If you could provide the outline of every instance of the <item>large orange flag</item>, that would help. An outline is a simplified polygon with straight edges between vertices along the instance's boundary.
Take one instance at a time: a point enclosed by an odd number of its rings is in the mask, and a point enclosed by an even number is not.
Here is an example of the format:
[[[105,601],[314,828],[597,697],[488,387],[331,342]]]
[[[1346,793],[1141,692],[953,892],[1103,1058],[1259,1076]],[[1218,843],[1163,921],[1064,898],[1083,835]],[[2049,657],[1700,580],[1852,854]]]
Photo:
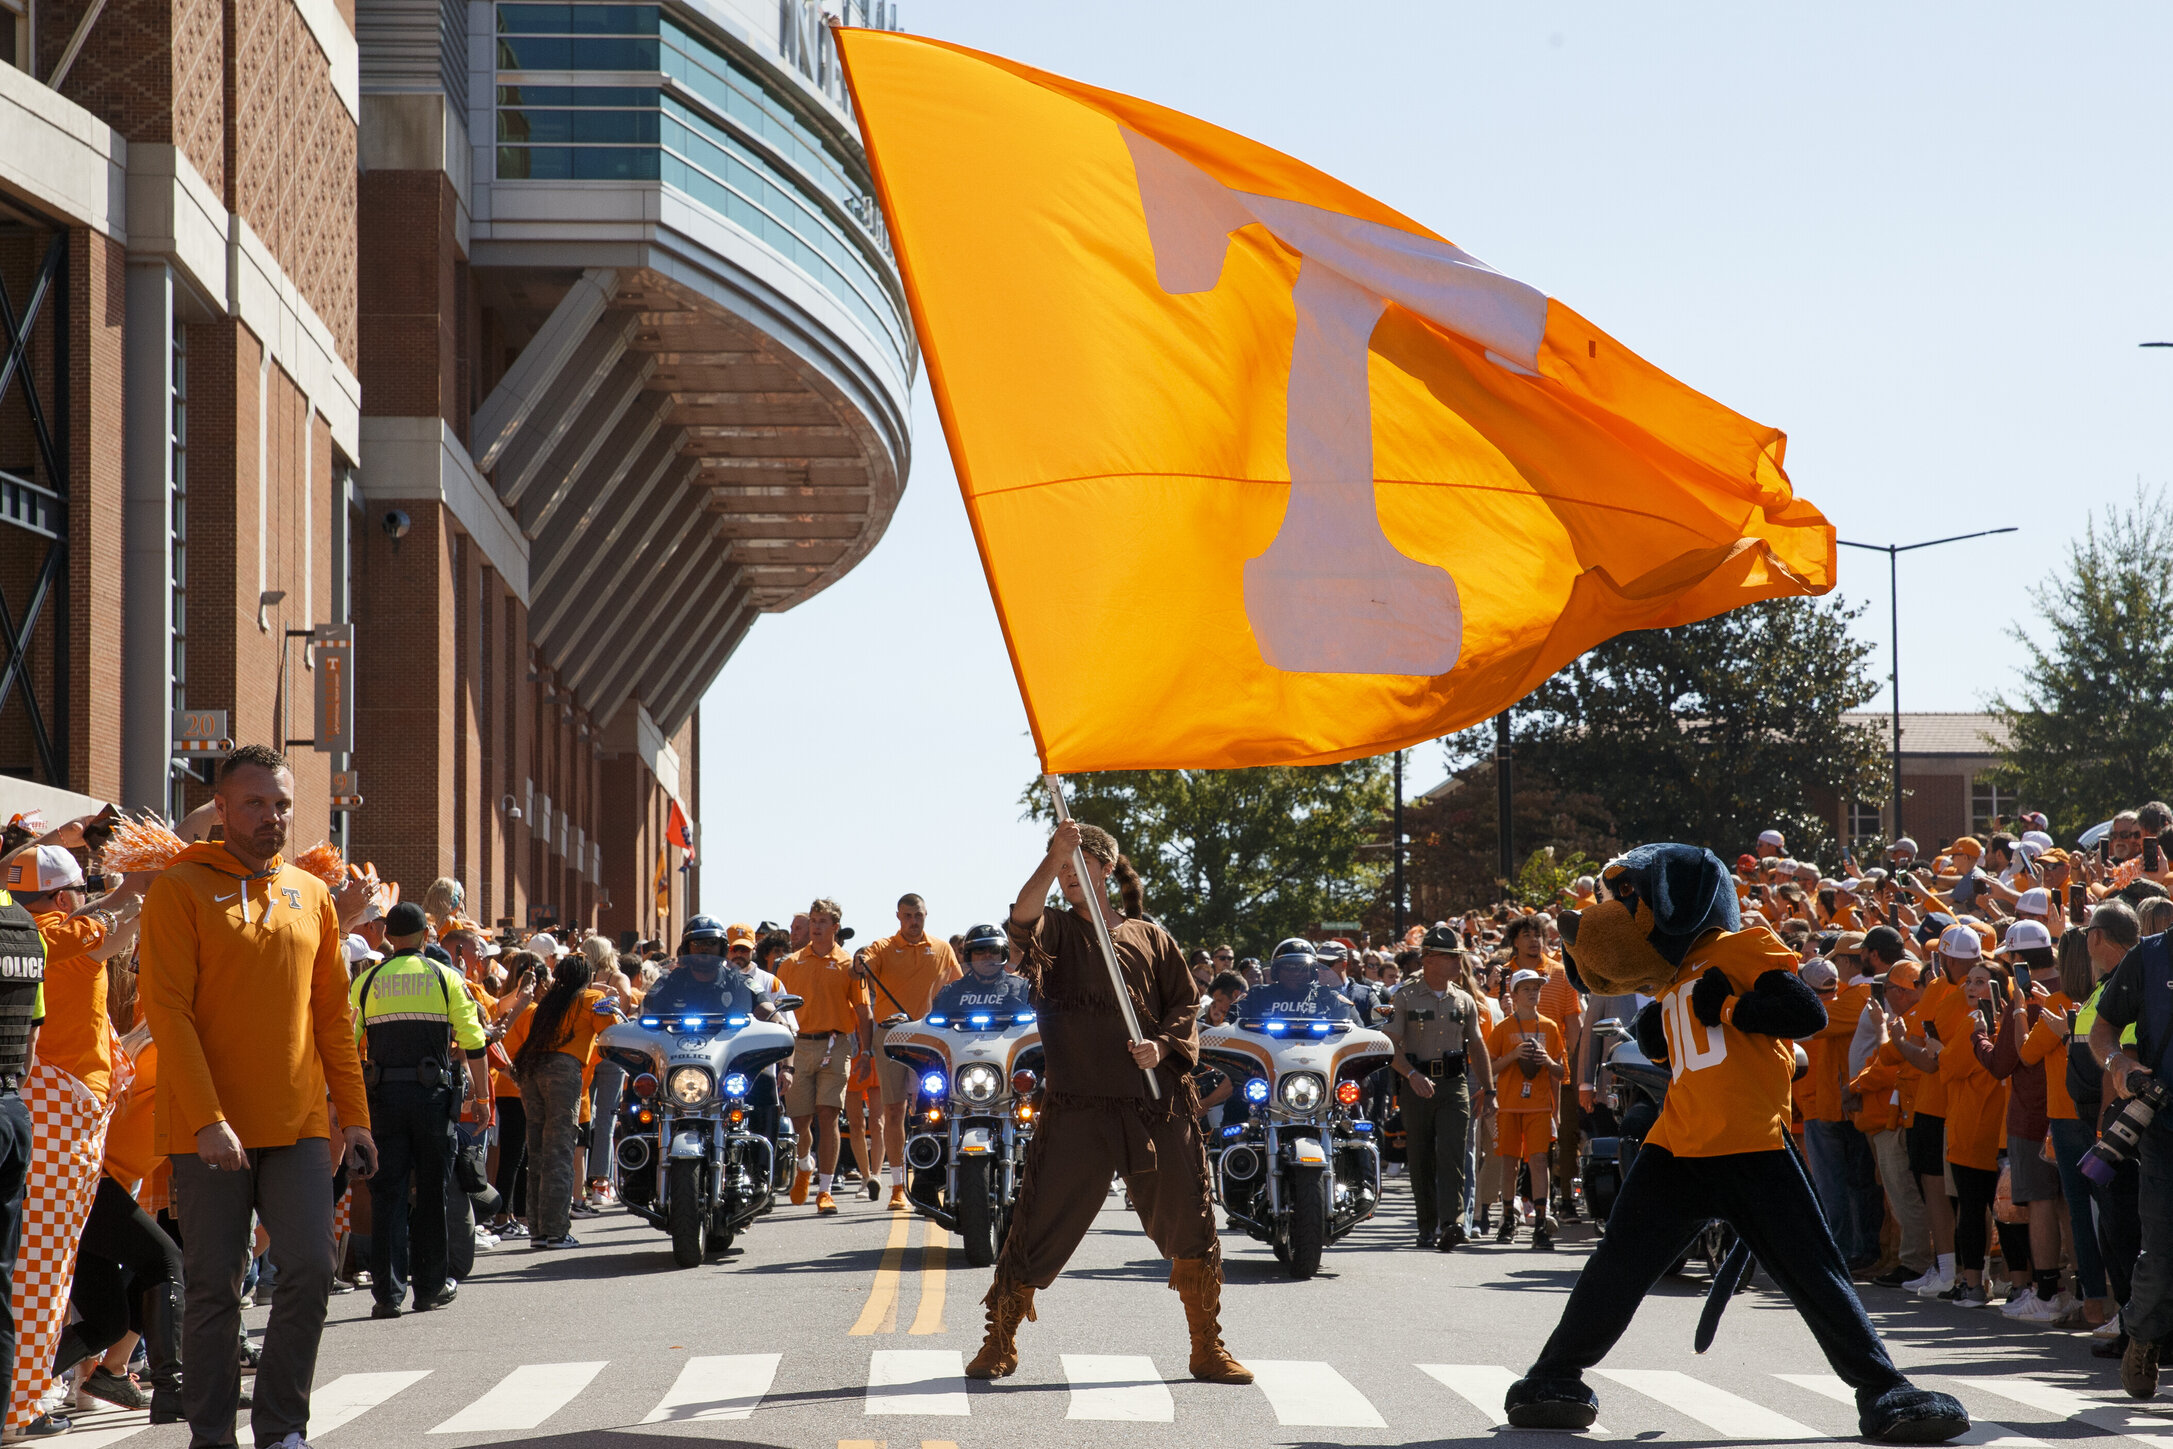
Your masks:
[[[1758,599],[1825,592],[1834,585],[1834,530],[1783,473],[1784,437],[1683,386],[1538,289],[1493,270],[1413,220],[1292,158],[1194,118],[950,44],[882,31],[842,30],[838,37],[954,461],[1045,770],[1060,771],[1320,762],[1382,753],[1492,717],[1578,655],[1619,632],[1694,621]]]

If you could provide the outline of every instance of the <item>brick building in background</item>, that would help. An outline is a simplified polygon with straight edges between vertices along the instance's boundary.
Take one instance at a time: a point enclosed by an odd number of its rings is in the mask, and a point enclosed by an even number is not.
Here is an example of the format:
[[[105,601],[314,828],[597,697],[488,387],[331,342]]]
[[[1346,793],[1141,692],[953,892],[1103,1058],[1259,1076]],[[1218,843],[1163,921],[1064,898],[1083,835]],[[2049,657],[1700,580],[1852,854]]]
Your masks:
[[[292,745],[301,845],[329,835],[415,891],[439,874],[464,882],[473,915],[525,925],[543,916],[645,934],[675,927],[690,907],[685,877],[667,868],[664,923],[653,894],[671,803],[695,815],[698,703],[758,614],[786,609],[840,578],[882,535],[906,477],[914,342],[836,62],[814,0],[0,0],[0,713],[0,775],[175,814],[203,795],[174,741],[182,721],[223,709],[233,739]],[[319,660],[304,630],[353,626],[353,753],[313,748]],[[367,804],[348,814],[331,809],[334,770],[355,771]],[[847,0],[852,23],[895,24],[894,8]]]

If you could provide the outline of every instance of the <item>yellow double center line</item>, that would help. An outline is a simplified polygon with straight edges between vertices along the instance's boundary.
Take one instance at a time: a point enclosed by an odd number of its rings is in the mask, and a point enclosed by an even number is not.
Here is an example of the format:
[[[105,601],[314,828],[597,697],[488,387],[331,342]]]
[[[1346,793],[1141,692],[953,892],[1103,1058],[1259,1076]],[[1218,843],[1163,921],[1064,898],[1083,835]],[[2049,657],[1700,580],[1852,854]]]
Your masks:
[[[902,1213],[893,1215],[886,1245],[861,1313],[849,1331],[849,1337],[896,1333],[904,1264],[915,1216]],[[919,1278],[921,1285],[920,1303],[907,1332],[912,1335],[942,1334],[945,1302],[949,1233],[937,1223],[926,1220]]]

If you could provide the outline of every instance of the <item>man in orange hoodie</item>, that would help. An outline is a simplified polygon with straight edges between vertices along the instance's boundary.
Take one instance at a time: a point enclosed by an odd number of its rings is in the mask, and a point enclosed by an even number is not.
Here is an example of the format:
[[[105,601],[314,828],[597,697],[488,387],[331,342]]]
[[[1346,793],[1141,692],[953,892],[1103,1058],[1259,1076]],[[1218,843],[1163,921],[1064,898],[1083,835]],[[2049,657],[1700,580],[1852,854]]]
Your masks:
[[[214,800],[225,840],[193,844],[151,885],[142,914],[139,998],[161,1055],[153,1147],[171,1156],[176,1207],[185,1240],[186,1301],[183,1398],[196,1447],[233,1444],[240,1384],[235,1352],[254,1212],[270,1235],[277,1285],[254,1389],[252,1427],[257,1446],[301,1445],[334,1264],[327,1095],[336,1109],[350,1169],[365,1178],[377,1165],[348,1003],[343,938],[330,893],[319,879],[284,862],[295,784],[283,755],[253,744],[236,750],[221,764]]]

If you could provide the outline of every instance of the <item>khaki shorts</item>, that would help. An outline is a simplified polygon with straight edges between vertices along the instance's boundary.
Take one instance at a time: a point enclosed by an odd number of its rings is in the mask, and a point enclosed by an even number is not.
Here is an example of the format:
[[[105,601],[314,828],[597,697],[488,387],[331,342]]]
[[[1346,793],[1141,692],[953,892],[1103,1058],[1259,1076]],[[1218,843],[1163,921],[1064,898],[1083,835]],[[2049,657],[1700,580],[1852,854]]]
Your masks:
[[[792,1059],[793,1082],[782,1098],[786,1115],[795,1118],[811,1117],[819,1110],[839,1111],[843,1108],[851,1060],[851,1036],[840,1032],[832,1041],[828,1036],[796,1041]],[[827,1049],[828,1061],[823,1063]]]
[[[883,1049],[891,1028],[878,1025],[875,1031],[876,1050],[875,1054],[876,1074],[882,1100],[886,1106],[902,1103],[910,1105],[916,1092],[919,1073],[913,1066],[888,1058]]]

